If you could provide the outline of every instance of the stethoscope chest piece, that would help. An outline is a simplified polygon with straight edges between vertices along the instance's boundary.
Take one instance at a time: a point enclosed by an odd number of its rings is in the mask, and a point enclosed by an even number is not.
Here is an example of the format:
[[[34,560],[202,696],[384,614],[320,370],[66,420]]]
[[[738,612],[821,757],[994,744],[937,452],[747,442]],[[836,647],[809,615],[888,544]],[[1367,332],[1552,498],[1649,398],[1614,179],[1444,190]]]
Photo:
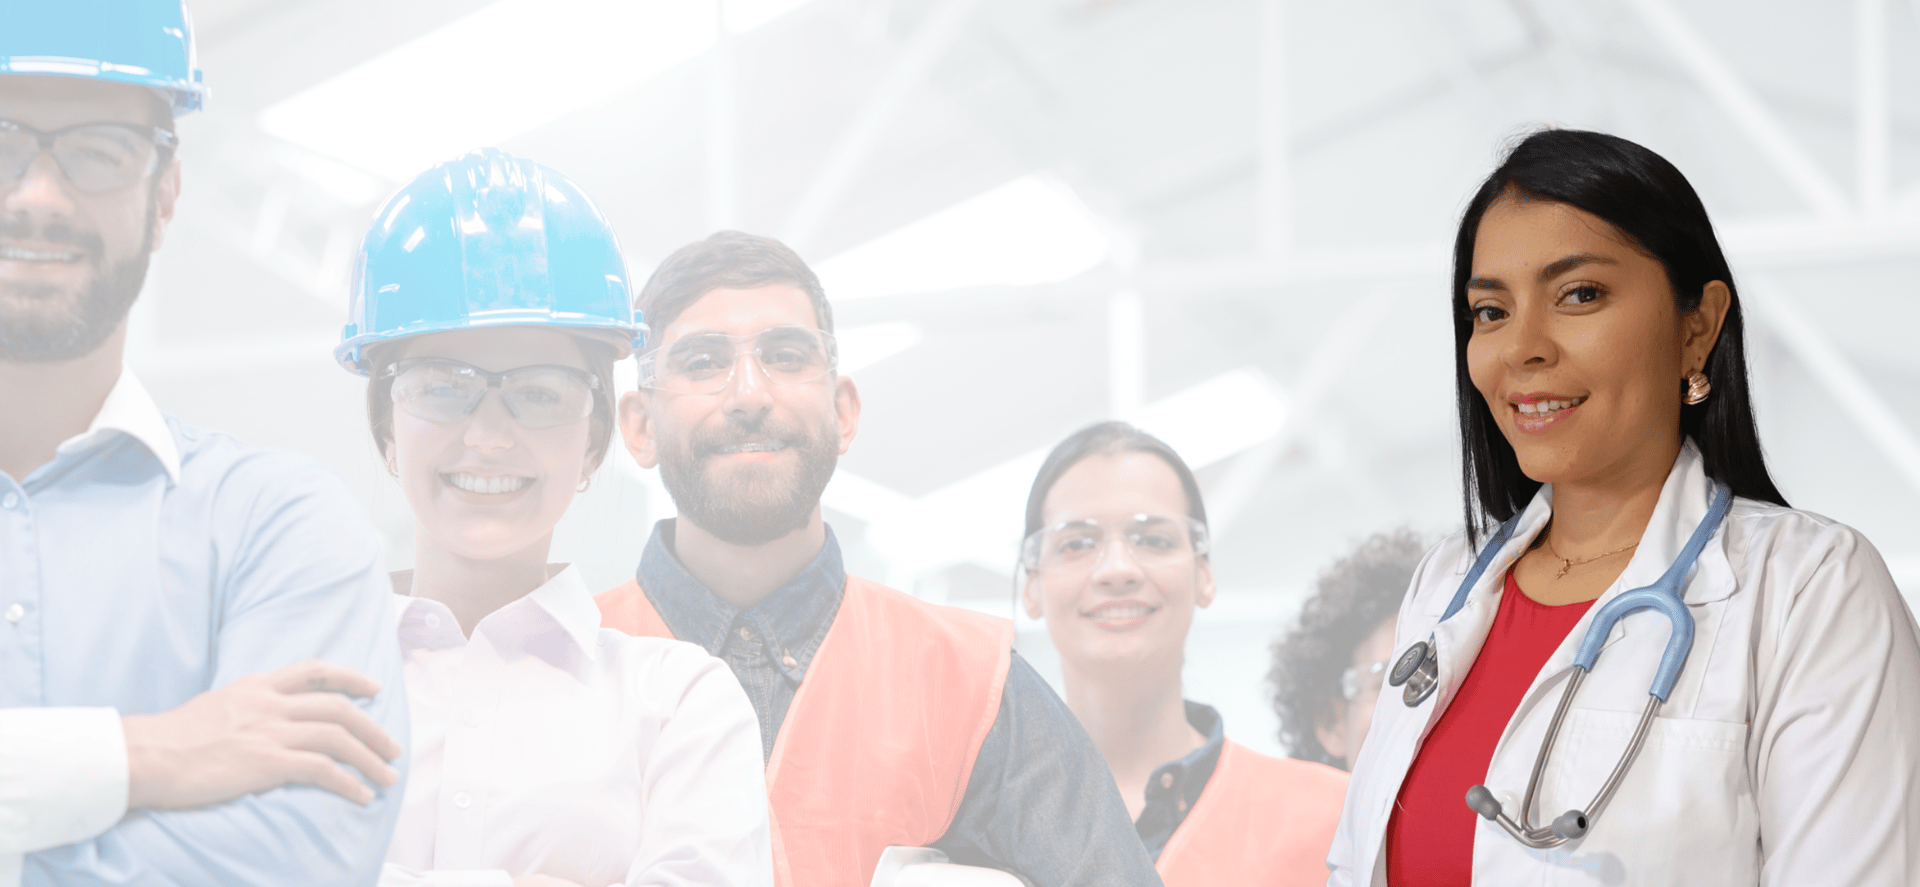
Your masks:
[[[1409,647],[1396,661],[1389,675],[1389,684],[1403,687],[1403,699],[1407,708],[1417,707],[1433,694],[1438,682],[1437,677],[1438,665],[1432,637]]]

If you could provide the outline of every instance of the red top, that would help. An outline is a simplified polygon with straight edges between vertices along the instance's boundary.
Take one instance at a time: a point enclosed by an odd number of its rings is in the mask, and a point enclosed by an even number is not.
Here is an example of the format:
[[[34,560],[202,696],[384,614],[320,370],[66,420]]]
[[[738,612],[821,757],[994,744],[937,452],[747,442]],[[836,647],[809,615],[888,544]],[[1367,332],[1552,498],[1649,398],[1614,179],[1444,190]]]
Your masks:
[[[1496,744],[1539,671],[1593,602],[1546,606],[1524,596],[1509,569],[1495,619],[1483,647],[1447,710],[1442,714],[1411,763],[1388,824],[1386,852],[1388,883],[1394,887],[1467,887],[1472,881],[1472,852],[1477,816],[1464,802],[1467,790],[1485,780]]]

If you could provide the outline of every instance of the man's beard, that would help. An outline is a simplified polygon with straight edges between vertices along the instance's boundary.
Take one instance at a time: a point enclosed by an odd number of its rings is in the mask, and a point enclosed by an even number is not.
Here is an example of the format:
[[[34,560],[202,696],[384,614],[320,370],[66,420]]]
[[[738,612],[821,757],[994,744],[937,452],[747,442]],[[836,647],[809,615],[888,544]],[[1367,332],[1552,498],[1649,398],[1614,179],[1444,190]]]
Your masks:
[[[36,232],[23,216],[0,216],[0,236],[47,241],[81,253],[80,261],[93,267],[92,280],[78,292],[66,291],[57,285],[26,282],[0,282],[0,360],[27,363],[72,360],[93,352],[119,327],[142,288],[151,256],[154,206],[151,202],[145,240],[132,256],[111,266],[106,262],[104,243],[98,234],[55,223]]]
[[[744,546],[763,545],[807,525],[837,464],[837,442],[825,435],[810,435],[796,428],[763,420],[749,424],[730,421],[721,432],[695,434],[684,448],[660,438],[660,463],[663,482],[679,510],[680,515],[725,542]],[[727,479],[710,478],[706,470],[721,448],[748,440],[782,439],[798,457],[798,465],[790,476],[780,476],[773,467],[753,464],[735,466]]]

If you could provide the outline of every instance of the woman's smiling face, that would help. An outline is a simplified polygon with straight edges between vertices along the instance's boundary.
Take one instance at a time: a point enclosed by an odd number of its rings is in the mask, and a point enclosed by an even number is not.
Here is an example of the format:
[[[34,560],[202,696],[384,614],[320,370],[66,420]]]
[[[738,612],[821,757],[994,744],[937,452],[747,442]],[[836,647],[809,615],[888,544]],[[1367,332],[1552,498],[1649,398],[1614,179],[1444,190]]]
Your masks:
[[[1492,203],[1478,225],[1466,295],[1473,326],[1467,349],[1468,373],[1529,478],[1546,483],[1597,482],[1666,472],[1679,448],[1682,379],[1704,364],[1719,330],[1727,293],[1724,282],[1709,283],[1701,309],[1680,311],[1663,265],[1604,220],[1563,203],[1505,196]]]
[[[1210,565],[1204,557],[1171,558],[1162,563],[1141,558],[1122,540],[1109,538],[1074,568],[1058,571],[1042,568],[1029,575],[1021,599],[1031,618],[1044,618],[1051,638],[1067,666],[1087,669],[1138,666],[1178,668],[1195,608],[1208,606],[1216,591]],[[1095,521],[1109,527],[1124,526],[1138,515],[1183,519],[1190,512],[1186,493],[1176,472],[1161,457],[1141,451],[1090,455],[1063,472],[1046,495],[1042,515],[1047,527],[1070,521]],[[1169,522],[1159,530],[1187,536],[1187,525]]]
[[[547,539],[592,468],[588,456],[591,416],[547,428],[526,428],[507,411],[500,389],[491,389],[470,414],[445,424],[418,417],[395,404],[390,451],[401,485],[422,531],[444,549],[470,560],[498,560]],[[433,334],[412,339],[395,358],[445,358],[493,372],[544,364],[591,371],[578,341],[564,332],[525,327],[499,327]]]

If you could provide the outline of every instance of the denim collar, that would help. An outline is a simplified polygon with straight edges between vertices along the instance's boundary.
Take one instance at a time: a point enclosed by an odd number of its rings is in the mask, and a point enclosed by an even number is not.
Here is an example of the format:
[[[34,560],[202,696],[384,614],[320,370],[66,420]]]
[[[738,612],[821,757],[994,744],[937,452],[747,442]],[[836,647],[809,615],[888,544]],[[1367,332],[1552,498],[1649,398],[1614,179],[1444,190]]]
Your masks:
[[[1217,768],[1224,744],[1223,720],[1217,710],[1205,704],[1185,700],[1185,716],[1190,726],[1207,737],[1204,744],[1182,757],[1162,765],[1152,773],[1145,790],[1145,805],[1135,825],[1151,856],[1155,859],[1195,804]]]
[[[720,598],[686,570],[673,553],[674,519],[658,521],[643,553],[635,578],[675,638],[699,644],[714,656],[723,656],[729,642],[739,640],[742,629],[754,634],[768,650],[784,653],[777,661],[781,672],[797,684],[823,640],[843,598],[847,578],[838,541],[829,525],[820,554],[753,608],[743,611]]]

